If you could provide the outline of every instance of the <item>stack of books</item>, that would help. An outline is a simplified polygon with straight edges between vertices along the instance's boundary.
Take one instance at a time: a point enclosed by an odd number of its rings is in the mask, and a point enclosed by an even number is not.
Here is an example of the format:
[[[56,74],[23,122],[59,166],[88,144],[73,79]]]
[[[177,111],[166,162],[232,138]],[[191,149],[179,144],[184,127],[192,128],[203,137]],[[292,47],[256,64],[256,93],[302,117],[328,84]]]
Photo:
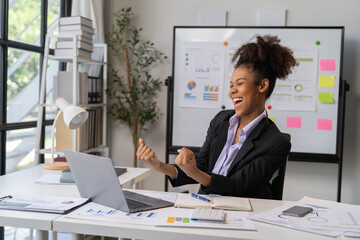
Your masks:
[[[94,30],[92,27],[92,20],[81,16],[72,16],[70,17],[66,17],[60,18],[59,25],[59,33],[54,56],[73,56],[75,55],[84,58],[91,59],[91,55],[93,50],[93,38]],[[76,47],[73,39],[76,36]],[[74,48],[78,48],[75,52]]]

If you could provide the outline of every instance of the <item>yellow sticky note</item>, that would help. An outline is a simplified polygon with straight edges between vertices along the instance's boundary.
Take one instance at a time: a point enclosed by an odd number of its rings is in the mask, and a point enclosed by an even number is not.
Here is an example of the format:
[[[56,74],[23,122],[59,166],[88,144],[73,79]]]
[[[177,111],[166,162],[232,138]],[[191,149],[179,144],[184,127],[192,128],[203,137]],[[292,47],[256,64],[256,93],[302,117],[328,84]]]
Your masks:
[[[322,92],[318,94],[318,96],[319,102],[328,103],[334,103],[334,98],[333,93],[330,93]]]
[[[275,118],[273,117],[267,117],[274,122],[275,122]]]
[[[320,76],[319,79],[319,87],[334,87],[335,83],[335,76]]]

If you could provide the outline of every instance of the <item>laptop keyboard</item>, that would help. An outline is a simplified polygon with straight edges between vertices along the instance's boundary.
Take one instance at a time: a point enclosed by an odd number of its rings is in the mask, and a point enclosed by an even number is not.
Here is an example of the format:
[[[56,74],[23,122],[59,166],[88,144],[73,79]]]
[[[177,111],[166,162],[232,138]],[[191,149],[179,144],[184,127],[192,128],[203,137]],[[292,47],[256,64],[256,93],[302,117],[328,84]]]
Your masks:
[[[126,198],[126,201],[128,205],[129,209],[140,209],[151,206],[151,205],[141,202],[137,201],[132,199]]]

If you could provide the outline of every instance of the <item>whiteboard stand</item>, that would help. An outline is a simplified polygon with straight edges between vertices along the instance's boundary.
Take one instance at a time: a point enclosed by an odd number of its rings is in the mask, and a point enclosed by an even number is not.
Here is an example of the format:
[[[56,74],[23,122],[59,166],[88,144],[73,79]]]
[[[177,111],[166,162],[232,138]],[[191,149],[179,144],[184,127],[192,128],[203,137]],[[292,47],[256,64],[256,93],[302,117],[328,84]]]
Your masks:
[[[344,133],[345,119],[346,94],[346,92],[349,91],[350,87],[346,80],[341,80],[340,94],[343,96],[340,99],[342,100],[340,104],[342,105],[342,109],[341,107],[339,111],[339,121],[340,125],[339,134],[339,141],[338,150],[339,154],[338,171],[338,178],[337,197],[337,201],[341,203],[341,195],[342,175],[343,154]]]
[[[169,149],[171,145],[171,135],[172,135],[170,131],[172,130],[172,125],[171,127],[169,126],[173,123],[172,122],[170,119],[172,118],[172,111],[171,113],[173,106],[172,108],[173,101],[172,103],[173,96],[172,98],[173,91],[172,82],[172,78],[173,77],[169,76],[165,79],[164,83],[168,90],[167,95],[167,114],[166,127],[167,125],[166,132],[166,144],[165,159],[165,163],[168,164],[169,164],[169,155],[174,153]],[[165,191],[168,191],[168,180],[166,175],[165,178]]]

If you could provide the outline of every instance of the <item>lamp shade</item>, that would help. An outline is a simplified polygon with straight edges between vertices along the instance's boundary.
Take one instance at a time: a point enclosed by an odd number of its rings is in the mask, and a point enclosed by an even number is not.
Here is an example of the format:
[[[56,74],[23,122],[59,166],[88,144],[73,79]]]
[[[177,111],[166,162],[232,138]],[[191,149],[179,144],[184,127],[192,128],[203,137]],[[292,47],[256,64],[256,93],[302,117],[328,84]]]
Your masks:
[[[69,129],[75,129],[79,127],[83,124],[84,124],[88,117],[88,112],[82,108],[78,106],[70,105],[65,99],[60,97],[61,98],[56,99],[55,103],[60,109],[63,113],[63,118],[66,125]]]
[[[82,108],[78,106],[74,106],[69,104],[64,98],[60,97],[55,100],[55,102],[56,106],[60,109],[55,118],[53,123],[52,130],[51,161],[52,159],[51,163],[46,163],[44,164],[44,168],[50,170],[63,170],[69,168],[68,164],[67,163],[59,162],[54,162],[54,154],[55,150],[54,143],[54,135],[56,123],[62,111],[63,113],[63,118],[66,125],[69,129],[75,129],[79,127],[83,124],[84,124],[88,117],[88,112]]]

